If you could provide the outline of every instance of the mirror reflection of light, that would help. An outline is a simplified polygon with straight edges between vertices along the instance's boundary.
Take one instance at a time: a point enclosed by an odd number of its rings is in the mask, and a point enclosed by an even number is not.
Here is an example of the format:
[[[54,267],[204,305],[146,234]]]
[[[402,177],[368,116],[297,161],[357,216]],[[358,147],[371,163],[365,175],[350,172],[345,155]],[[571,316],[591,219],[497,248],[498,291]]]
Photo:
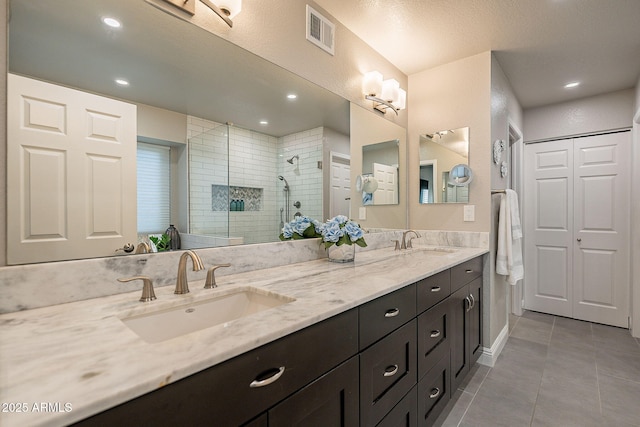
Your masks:
[[[109,17],[106,17],[102,19],[102,20],[104,24],[112,28],[120,28],[121,26],[121,24],[117,19]]]
[[[288,94],[287,97],[288,99],[293,100],[297,99],[297,95],[295,94]]]
[[[129,86],[129,82],[128,81],[124,79],[118,78],[119,79],[115,79],[115,81],[118,85],[123,86]]]

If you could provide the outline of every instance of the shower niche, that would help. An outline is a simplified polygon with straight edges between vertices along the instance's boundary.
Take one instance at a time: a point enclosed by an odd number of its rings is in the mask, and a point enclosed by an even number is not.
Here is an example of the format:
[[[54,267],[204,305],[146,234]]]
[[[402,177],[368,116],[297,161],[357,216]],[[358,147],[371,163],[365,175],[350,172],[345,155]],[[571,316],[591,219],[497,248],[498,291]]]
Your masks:
[[[263,188],[255,188],[232,186],[220,185],[212,184],[212,211],[247,211],[256,212],[261,210],[263,198]],[[242,208],[232,205],[233,201],[242,201]]]

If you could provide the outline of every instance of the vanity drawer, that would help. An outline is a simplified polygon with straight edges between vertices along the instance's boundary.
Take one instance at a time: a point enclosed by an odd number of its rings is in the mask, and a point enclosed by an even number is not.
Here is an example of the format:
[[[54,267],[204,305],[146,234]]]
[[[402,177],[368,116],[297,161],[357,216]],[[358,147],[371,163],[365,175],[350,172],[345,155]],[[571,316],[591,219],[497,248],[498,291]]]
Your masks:
[[[450,367],[449,354],[447,353],[427,374],[418,384],[418,418],[420,425],[424,425],[431,426],[446,406],[450,399],[451,393],[449,388],[450,380]]]
[[[390,411],[376,427],[417,427],[417,386],[414,386],[410,392]]]
[[[336,316],[195,374],[85,420],[79,425],[95,425],[99,423],[106,425],[149,425],[160,426],[183,425],[216,425],[222,420],[228,425],[239,425],[250,420],[280,401],[357,353],[357,310],[354,309]],[[277,380],[270,382],[274,375],[281,371],[283,366],[283,372]]]
[[[381,420],[402,398],[416,383],[417,379],[416,343],[417,323],[414,319],[360,354],[360,403],[361,425],[366,426],[373,426]]]
[[[449,296],[451,289],[451,279],[450,270],[446,270],[429,277],[428,277],[417,282],[417,313],[421,313]]]
[[[451,316],[450,302],[448,300],[442,302],[429,310],[425,312],[418,317],[418,378],[422,378],[427,372],[431,370],[444,355],[448,355],[450,350]]]
[[[452,293],[459,289],[466,284],[477,278],[482,276],[483,267],[482,262],[482,256],[480,256],[462,263],[451,268],[451,291]]]
[[[416,315],[416,289],[415,285],[411,285],[376,299],[359,307],[359,348],[362,350],[415,317]]]

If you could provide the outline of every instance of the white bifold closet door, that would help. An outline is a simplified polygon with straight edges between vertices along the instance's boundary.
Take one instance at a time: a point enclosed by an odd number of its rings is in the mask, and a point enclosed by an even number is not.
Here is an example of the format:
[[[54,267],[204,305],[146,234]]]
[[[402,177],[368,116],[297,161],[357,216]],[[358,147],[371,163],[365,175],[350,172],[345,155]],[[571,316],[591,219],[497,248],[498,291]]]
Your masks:
[[[621,327],[628,327],[630,281],[630,131],[525,145],[525,207],[524,216],[525,308],[532,310]]]

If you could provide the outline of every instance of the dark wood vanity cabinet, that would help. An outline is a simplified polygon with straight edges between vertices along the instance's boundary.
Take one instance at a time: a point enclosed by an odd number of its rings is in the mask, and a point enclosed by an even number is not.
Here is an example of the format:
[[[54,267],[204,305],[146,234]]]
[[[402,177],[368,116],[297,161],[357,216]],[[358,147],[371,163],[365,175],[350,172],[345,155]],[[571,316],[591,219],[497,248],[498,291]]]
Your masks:
[[[460,384],[472,366],[480,357],[482,349],[482,258],[478,257],[452,268],[452,294],[450,298],[452,310],[451,318],[452,322],[451,367],[452,378],[451,386],[454,391]]]
[[[329,427],[338,426],[352,427],[430,426],[444,409],[452,394],[481,353],[482,289],[482,257],[478,257],[419,281],[316,324],[84,420],[76,424],[92,426],[134,425],[173,426],[177,425],[267,427],[300,425]]]

